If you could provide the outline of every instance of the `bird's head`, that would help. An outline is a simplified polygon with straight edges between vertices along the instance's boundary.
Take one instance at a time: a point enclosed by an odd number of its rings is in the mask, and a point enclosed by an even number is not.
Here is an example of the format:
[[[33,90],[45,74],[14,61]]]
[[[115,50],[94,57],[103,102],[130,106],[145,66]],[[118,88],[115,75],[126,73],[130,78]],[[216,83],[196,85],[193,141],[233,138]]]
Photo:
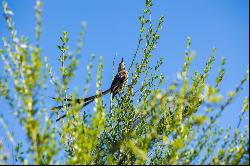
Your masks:
[[[121,70],[125,70],[125,62],[123,61],[123,57],[122,60],[119,65],[118,72],[123,71]]]

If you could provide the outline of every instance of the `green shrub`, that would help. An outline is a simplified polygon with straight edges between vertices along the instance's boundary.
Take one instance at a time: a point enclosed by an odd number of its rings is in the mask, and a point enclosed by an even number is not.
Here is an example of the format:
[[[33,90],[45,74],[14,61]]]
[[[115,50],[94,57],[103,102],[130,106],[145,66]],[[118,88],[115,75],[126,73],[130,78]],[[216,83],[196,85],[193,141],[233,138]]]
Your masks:
[[[4,67],[0,81],[0,95],[24,129],[28,140],[28,146],[24,146],[24,140],[16,143],[2,115],[0,118],[0,122],[15,150],[13,157],[16,163],[21,164],[33,163],[38,164],[175,164],[249,164],[249,130],[247,125],[243,131],[238,130],[249,108],[249,97],[244,99],[241,113],[237,127],[234,131],[230,128],[220,129],[216,122],[222,116],[225,109],[233,100],[248,80],[248,71],[239,84],[226,98],[220,94],[220,87],[225,71],[224,67],[225,59],[221,59],[221,65],[218,75],[214,77],[216,84],[212,85],[207,82],[207,78],[215,60],[216,49],[213,50],[202,72],[189,73],[189,68],[194,58],[194,53],[190,50],[191,38],[188,36],[184,64],[177,80],[167,87],[164,75],[160,74],[160,67],[163,63],[163,58],[159,59],[154,67],[148,66],[159,39],[164,17],[160,17],[157,26],[153,25],[150,17],[152,4],[151,0],[146,0],[146,5],[139,19],[141,25],[137,48],[128,67],[130,80],[128,84],[120,94],[110,101],[110,107],[107,107],[102,98],[95,98],[94,113],[91,117],[76,102],[76,91],[72,94],[68,93],[69,84],[74,76],[74,71],[78,66],[85,29],[85,23],[83,23],[77,48],[74,54],[70,54],[67,43],[69,39],[66,31],[62,34],[58,48],[61,53],[59,60],[60,64],[60,79],[56,77],[46,57],[41,56],[41,47],[40,42],[41,32],[42,2],[38,0],[36,4],[36,44],[29,43],[27,37],[17,37],[12,18],[12,12],[4,0],[2,4],[10,35],[10,41],[3,36],[4,49],[0,49],[0,53]],[[59,111],[52,111],[44,101],[48,96],[46,82],[50,78],[56,90],[56,99],[63,105],[63,109]],[[5,151],[5,145],[0,142],[0,162],[4,164],[12,160]],[[103,64],[100,56],[98,69],[96,87],[99,94],[102,84],[102,75],[101,71]],[[89,84],[93,67],[92,63],[96,56],[92,56],[87,67],[87,73],[86,84]],[[66,118],[56,122],[54,120],[63,114],[66,113]],[[72,97],[72,106],[68,105],[70,101],[62,100]],[[86,96],[88,89],[84,88],[82,96]],[[138,53],[142,50],[142,56]]]

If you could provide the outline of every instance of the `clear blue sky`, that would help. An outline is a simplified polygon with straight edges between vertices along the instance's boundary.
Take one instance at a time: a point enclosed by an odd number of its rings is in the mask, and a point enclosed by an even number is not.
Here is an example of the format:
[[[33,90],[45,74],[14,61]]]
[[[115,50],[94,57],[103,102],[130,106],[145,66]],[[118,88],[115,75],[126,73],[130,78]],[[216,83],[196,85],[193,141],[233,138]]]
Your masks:
[[[223,55],[226,59],[226,71],[224,80],[221,87],[223,95],[226,95],[228,91],[233,90],[243,77],[249,65],[249,0],[191,0],[187,1],[183,0],[176,0],[160,1],[154,0],[152,20],[156,23],[160,15],[164,15],[165,19],[162,30],[160,33],[161,37],[153,58],[153,65],[160,56],[164,57],[164,64],[160,69],[167,77],[168,83],[176,78],[176,72],[181,70],[184,60],[185,44],[187,36],[190,36],[192,40],[191,50],[196,51],[196,57],[191,66],[191,72],[195,70],[202,70],[212,51],[213,46],[217,48],[216,59],[214,66],[209,78],[213,78],[219,67],[220,60]],[[104,65],[103,72],[103,89],[107,89],[111,82],[112,74],[111,70],[113,57],[117,53],[116,67],[123,56],[128,65],[132,58],[136,46],[139,33],[139,24],[138,17],[144,8],[144,0],[115,1],[117,0],[103,1],[91,0],[87,1],[77,0],[73,1],[67,0],[44,0],[42,27],[42,37],[41,41],[42,49],[42,55],[46,55],[58,75],[59,73],[59,61],[57,61],[59,54],[57,47],[59,43],[59,37],[65,29],[68,33],[70,39],[69,43],[72,51],[76,48],[81,21],[84,20],[88,23],[82,51],[83,54],[77,72],[77,79],[74,79],[70,87],[72,91],[76,85],[82,91],[84,81],[86,77],[86,68],[87,62],[93,52],[97,57],[102,56]],[[18,35],[24,35],[29,37],[31,42],[35,42],[35,23],[34,0],[19,1],[7,0],[9,4],[10,9],[15,13],[14,18],[15,25]],[[221,125],[225,127],[229,125],[234,126],[240,112],[242,101],[245,96],[249,96],[249,83],[247,83],[231,106],[226,109],[224,115]],[[0,37],[8,36],[7,26],[2,14],[2,8],[0,8]],[[93,76],[89,95],[95,94],[95,79]],[[10,117],[7,121],[12,132],[16,125],[10,121],[14,119]],[[0,139],[5,139],[2,128],[0,126]],[[6,107],[2,107],[0,113],[3,114],[8,111]],[[209,79],[209,83],[214,83],[214,79]],[[53,95],[53,88],[48,95]],[[4,69],[1,62],[0,70]],[[96,73],[97,66],[92,72]],[[48,107],[55,104],[53,101]],[[1,40],[0,44],[1,48],[3,44]],[[17,138],[19,134],[15,134]]]

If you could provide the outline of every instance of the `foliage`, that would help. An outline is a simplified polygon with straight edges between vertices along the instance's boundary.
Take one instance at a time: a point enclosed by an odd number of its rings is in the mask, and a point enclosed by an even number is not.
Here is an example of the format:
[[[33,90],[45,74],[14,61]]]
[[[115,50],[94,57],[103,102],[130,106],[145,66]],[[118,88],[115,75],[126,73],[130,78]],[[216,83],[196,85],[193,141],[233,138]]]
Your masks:
[[[110,107],[107,107],[102,98],[95,99],[94,114],[89,116],[76,102],[76,91],[72,94],[68,93],[69,84],[74,76],[74,72],[78,65],[86,24],[83,22],[79,40],[75,53],[70,53],[68,44],[69,38],[65,30],[60,38],[61,43],[57,46],[61,53],[59,60],[61,65],[60,69],[61,79],[56,77],[47,58],[41,55],[42,48],[40,44],[41,32],[42,2],[37,0],[35,9],[37,23],[36,28],[36,45],[31,44],[26,37],[17,37],[12,18],[13,12],[9,9],[7,3],[3,1],[4,14],[10,34],[10,40],[3,36],[4,49],[0,49],[0,53],[4,67],[0,83],[0,96],[8,105],[14,116],[23,128],[29,144],[24,146],[25,140],[16,142],[5,121],[2,109],[0,120],[1,125],[15,150],[14,163],[23,164],[31,163],[38,164],[141,164],[249,164],[249,130],[247,125],[243,131],[239,129],[249,109],[249,100],[247,96],[243,102],[242,111],[235,131],[231,127],[224,129],[220,129],[217,122],[225,110],[242,88],[243,84],[248,81],[248,71],[235,89],[225,99],[220,92],[220,85],[223,80],[225,59],[221,59],[221,67],[214,79],[216,83],[212,85],[206,81],[215,60],[216,49],[214,48],[202,72],[195,71],[192,75],[189,71],[190,65],[194,59],[194,53],[190,51],[191,41],[189,36],[187,40],[184,65],[176,80],[172,84],[166,86],[165,75],[159,74],[163,59],[159,59],[154,67],[148,64],[154,55],[154,51],[160,38],[160,32],[164,20],[163,16],[159,18],[158,24],[154,27],[151,18],[152,13],[151,9],[153,5],[151,0],[146,0],[146,5],[139,20],[141,26],[137,46],[128,70],[132,79],[122,92],[111,101]],[[52,112],[44,101],[47,96],[47,82],[49,78],[55,88],[58,101],[64,106],[63,110]],[[99,61],[96,86],[97,94],[101,92],[103,63],[101,56]],[[10,162],[10,158],[6,153],[4,145],[0,141],[0,163]],[[89,61],[86,81],[89,85],[93,67],[92,63],[95,58],[94,54]],[[66,113],[66,118],[58,122],[54,121],[55,115],[59,116]],[[88,89],[86,85],[81,96],[86,97]],[[60,98],[66,99],[71,98],[73,103],[71,108],[68,100],[60,100]],[[136,62],[138,55],[140,60]]]

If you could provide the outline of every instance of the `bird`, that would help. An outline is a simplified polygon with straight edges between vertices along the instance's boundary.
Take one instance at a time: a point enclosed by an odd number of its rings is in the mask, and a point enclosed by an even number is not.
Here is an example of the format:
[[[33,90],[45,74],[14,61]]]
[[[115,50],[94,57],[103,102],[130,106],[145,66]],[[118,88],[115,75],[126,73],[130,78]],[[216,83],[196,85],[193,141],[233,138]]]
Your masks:
[[[83,107],[89,104],[95,100],[96,98],[100,97],[109,93],[111,93],[111,98],[113,99],[117,93],[121,92],[127,83],[128,77],[128,72],[126,69],[124,59],[123,61],[123,57],[119,65],[117,73],[112,82],[110,88],[96,95],[85,98],[79,98],[74,101],[82,107]],[[68,102],[67,107],[71,107],[72,105],[72,99],[64,99],[64,101],[69,101],[69,104]],[[63,108],[64,106],[62,105],[61,106],[57,106],[50,109],[52,110],[59,110]],[[66,115],[65,113],[64,115],[60,117],[55,121],[58,121],[63,118],[67,116]],[[51,97],[53,99],[60,100],[59,98]]]
[[[110,88],[110,92],[112,96],[113,99],[114,97],[118,92],[122,91],[124,87],[127,83],[128,77],[128,71],[126,70],[125,63],[122,57],[122,60],[119,65],[118,69],[118,73],[116,75],[113,80]],[[105,90],[104,92],[106,92]]]

